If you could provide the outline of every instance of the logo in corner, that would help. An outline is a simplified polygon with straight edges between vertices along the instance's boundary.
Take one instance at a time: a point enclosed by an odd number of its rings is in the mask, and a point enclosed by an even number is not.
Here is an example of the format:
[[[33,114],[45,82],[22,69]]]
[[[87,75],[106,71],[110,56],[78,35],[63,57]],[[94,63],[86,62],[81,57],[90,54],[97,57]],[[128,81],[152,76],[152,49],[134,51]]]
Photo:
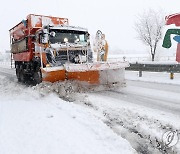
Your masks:
[[[179,139],[178,135],[178,131],[167,131],[167,132],[163,134],[163,139],[162,137],[163,141],[163,142],[166,148],[169,148],[176,145],[178,143]]]

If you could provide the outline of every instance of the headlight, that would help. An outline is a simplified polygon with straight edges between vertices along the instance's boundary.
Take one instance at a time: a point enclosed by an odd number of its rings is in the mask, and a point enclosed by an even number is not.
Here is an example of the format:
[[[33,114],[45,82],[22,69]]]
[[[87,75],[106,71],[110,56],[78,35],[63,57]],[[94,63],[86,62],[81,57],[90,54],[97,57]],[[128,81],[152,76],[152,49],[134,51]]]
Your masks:
[[[64,42],[67,43],[68,42],[68,38],[64,38]]]

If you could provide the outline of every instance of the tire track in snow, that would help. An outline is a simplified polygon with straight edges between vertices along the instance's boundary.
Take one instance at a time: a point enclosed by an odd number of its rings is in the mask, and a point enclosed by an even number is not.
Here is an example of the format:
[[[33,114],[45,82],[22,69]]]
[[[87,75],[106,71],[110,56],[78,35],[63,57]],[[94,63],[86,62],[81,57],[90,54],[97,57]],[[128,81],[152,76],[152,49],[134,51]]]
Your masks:
[[[153,98],[149,96],[141,95],[128,92],[109,91],[108,92],[106,96],[109,95],[114,98],[119,100],[120,99],[127,102],[134,104],[140,105],[146,107],[148,107],[154,109],[158,109],[162,111],[163,109],[163,111],[175,114],[180,115],[180,103],[167,100],[163,99],[164,100],[157,98]]]
[[[171,83],[167,84],[169,83],[165,84],[152,82],[138,81],[126,80],[127,82],[127,86],[135,86],[145,88],[159,90],[163,90],[167,91],[172,92],[180,93],[180,90],[179,85],[169,84]]]

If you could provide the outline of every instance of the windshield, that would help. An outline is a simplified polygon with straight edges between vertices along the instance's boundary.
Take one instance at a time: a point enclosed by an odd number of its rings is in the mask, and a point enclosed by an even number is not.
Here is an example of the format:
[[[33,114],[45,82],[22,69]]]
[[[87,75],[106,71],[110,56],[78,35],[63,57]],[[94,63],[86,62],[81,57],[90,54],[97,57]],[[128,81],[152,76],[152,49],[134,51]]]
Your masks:
[[[65,42],[72,43],[83,43],[87,42],[88,33],[83,31],[66,30],[53,29],[50,30],[50,35],[49,40],[51,44],[60,43],[67,43]]]

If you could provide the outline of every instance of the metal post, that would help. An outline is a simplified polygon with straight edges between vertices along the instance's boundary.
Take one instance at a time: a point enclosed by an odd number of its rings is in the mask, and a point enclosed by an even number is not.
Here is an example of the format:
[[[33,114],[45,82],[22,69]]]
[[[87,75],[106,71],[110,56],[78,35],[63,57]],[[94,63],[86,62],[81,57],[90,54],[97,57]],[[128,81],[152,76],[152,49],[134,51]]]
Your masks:
[[[67,59],[68,63],[70,63],[69,58],[69,51],[67,46]]]
[[[42,69],[43,68],[43,64],[42,55],[42,47],[40,45],[40,53],[41,65]]]
[[[170,74],[170,79],[173,80],[174,78],[174,73],[172,71]]]
[[[10,48],[11,68],[12,68],[12,59],[13,59],[13,55],[12,55],[12,46],[11,46],[12,45],[12,37],[11,37],[11,34],[10,34],[10,47],[11,49]],[[10,33],[10,32],[9,32]]]
[[[142,72],[143,71],[139,70],[139,77],[142,77]]]
[[[86,56],[86,63],[88,63],[88,46],[86,47],[82,47],[82,54]]]
[[[12,67],[12,53],[10,53],[11,65],[11,69]]]
[[[88,44],[86,50],[85,48],[86,52],[86,56],[87,60],[86,63],[88,63],[88,57],[89,59],[88,54]]]

